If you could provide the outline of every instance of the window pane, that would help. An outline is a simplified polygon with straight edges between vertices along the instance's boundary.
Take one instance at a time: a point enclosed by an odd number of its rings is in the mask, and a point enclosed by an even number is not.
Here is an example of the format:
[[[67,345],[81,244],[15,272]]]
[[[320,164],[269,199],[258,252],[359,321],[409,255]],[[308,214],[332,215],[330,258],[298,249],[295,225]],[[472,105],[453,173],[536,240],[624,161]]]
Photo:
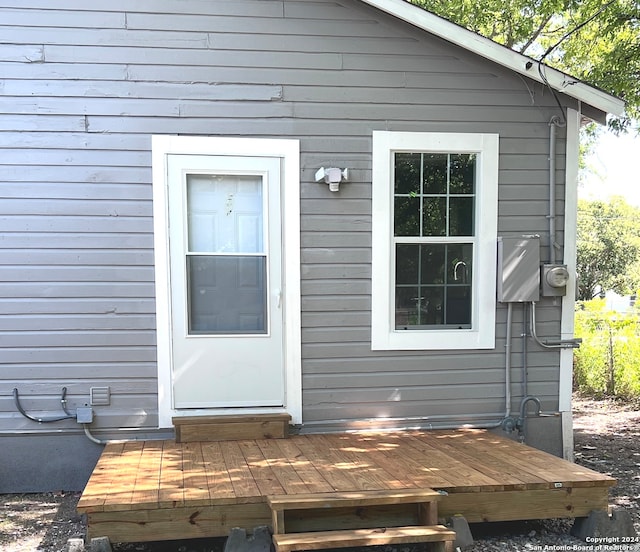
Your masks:
[[[262,196],[262,177],[255,175],[224,175],[190,174],[187,178],[187,218],[189,251],[206,253],[225,252],[259,253],[264,251],[263,239]]]
[[[396,329],[436,329],[441,326],[468,328],[471,322],[471,285],[473,258],[473,244],[396,244]]]
[[[459,325],[463,328],[470,328],[471,320],[471,290],[470,286],[463,286],[459,287],[451,287],[447,288],[446,313],[446,324],[451,325]]]
[[[402,329],[419,324],[419,305],[418,288],[414,287],[396,287],[396,307],[395,311],[396,325],[396,329]]]
[[[422,236],[442,236],[446,235],[446,215],[447,211],[446,206],[447,203],[446,198],[424,198],[423,229]]]
[[[415,328],[417,329],[432,326],[441,326],[443,323],[443,306],[444,288],[440,286],[436,287],[396,287],[396,306],[395,315],[396,329],[408,329]]]
[[[422,311],[421,324],[433,326],[434,325],[441,325],[445,323],[443,316],[444,312],[443,307],[445,287],[430,287],[428,288],[423,288],[421,294],[423,298],[422,305]]]
[[[423,154],[424,182],[423,194],[446,194],[447,190],[448,154]]]
[[[420,250],[420,246],[411,244],[396,244],[396,284],[417,284],[419,280],[419,270],[420,264],[419,260]]]
[[[266,297],[266,258],[262,256],[187,256],[188,327],[190,335],[205,334],[263,334],[267,332]]]
[[[470,284],[472,277],[473,253],[473,246],[470,244],[450,244],[446,246],[447,248],[447,282],[453,284]]]
[[[420,247],[421,251],[421,271],[419,283],[428,285],[435,284],[443,284],[445,280],[445,262],[447,245],[443,244],[423,244],[415,247]]]
[[[417,153],[395,153],[395,194],[420,194],[420,168],[421,154]]]
[[[450,194],[475,194],[475,166],[476,156],[473,154],[461,154],[457,155],[453,154],[450,157]]]
[[[445,258],[447,245],[441,244],[396,244],[396,284],[422,285],[443,284],[445,276]]]
[[[449,236],[472,236],[475,234],[474,229],[475,224],[474,217],[474,197],[450,197],[449,202]]]
[[[394,221],[396,242],[403,237],[420,238],[420,243],[396,243],[395,292],[396,306],[396,329],[417,330],[445,328],[469,328],[471,324],[473,247],[472,243],[434,243],[428,238],[453,237],[463,236],[471,239],[475,232],[475,174],[476,156],[472,154],[425,153],[420,154],[408,153],[396,154]],[[415,185],[415,177],[421,172],[422,182],[421,190]],[[420,156],[420,167],[415,161]]]
[[[396,197],[394,203],[394,236],[420,236],[420,197]]]

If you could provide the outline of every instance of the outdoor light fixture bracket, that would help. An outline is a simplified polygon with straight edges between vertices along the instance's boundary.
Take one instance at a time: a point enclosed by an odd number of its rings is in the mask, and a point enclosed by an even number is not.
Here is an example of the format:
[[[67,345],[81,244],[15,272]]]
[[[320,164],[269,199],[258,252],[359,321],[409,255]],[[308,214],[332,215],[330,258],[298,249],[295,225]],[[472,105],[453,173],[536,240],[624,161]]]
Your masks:
[[[323,182],[329,185],[330,191],[335,192],[339,191],[340,182],[348,181],[348,168],[343,169],[337,168],[327,168],[321,167],[315,174],[315,178],[317,182]]]

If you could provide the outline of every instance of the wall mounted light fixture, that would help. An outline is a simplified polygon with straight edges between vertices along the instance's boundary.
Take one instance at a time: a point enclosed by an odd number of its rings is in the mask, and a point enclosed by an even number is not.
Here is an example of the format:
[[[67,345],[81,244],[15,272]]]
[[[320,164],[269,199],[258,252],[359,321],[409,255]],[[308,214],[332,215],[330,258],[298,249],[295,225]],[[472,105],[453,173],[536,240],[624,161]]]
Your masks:
[[[339,191],[339,186],[341,182],[348,181],[348,168],[343,169],[337,168],[326,168],[322,167],[315,173],[315,178],[317,182],[323,182],[329,185],[330,191],[335,192]]]

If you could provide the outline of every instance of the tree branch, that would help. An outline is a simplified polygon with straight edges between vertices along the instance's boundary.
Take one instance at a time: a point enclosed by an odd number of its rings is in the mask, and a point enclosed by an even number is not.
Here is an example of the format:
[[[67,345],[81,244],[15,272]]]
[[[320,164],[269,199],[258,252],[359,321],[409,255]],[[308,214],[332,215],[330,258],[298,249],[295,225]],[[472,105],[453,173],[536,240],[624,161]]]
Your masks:
[[[529,39],[520,49],[520,53],[524,54],[529,47],[535,42],[540,35],[543,30],[552,18],[554,14],[549,14],[540,24]]]

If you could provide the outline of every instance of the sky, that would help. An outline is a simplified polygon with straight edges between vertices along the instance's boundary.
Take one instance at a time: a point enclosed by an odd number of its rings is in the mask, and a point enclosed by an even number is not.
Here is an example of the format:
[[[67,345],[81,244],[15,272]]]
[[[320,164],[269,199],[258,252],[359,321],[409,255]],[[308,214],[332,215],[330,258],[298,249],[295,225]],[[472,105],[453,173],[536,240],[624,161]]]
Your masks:
[[[608,131],[603,131],[591,153],[586,160],[587,169],[581,175],[580,179],[581,183],[578,192],[580,199],[607,199],[612,196],[617,195],[623,196],[630,204],[640,207],[640,137],[634,129],[627,134],[619,137]]]

